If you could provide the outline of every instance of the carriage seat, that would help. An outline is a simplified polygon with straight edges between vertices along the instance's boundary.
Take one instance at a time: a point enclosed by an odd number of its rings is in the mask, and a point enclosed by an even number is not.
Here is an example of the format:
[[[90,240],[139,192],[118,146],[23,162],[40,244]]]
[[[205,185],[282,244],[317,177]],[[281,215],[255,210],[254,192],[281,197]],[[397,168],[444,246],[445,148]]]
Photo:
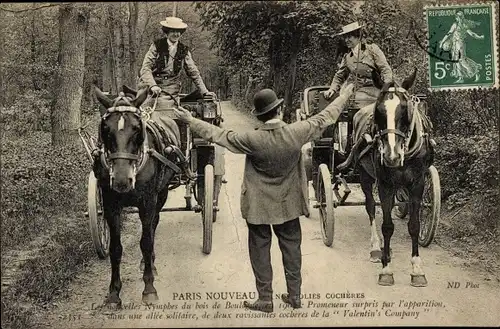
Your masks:
[[[202,99],[203,99],[203,95],[197,89],[188,94],[183,94],[179,95],[180,97],[180,102],[181,104],[185,102],[197,102],[197,100]]]
[[[314,141],[314,145],[317,146],[332,146],[333,144],[333,138],[331,137],[324,137]]]

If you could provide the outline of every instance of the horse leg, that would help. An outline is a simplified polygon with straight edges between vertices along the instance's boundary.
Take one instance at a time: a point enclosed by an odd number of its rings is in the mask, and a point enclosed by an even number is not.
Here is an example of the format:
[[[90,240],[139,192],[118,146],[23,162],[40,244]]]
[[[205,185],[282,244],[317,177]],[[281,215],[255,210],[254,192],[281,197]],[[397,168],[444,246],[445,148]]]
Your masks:
[[[382,270],[378,280],[379,285],[389,286],[394,284],[393,272],[389,265],[391,261],[390,250],[390,240],[394,231],[394,224],[392,220],[391,213],[394,201],[395,190],[388,186],[384,186],[382,181],[380,182],[378,187],[383,215],[382,232],[384,245],[382,253]]]
[[[145,286],[142,299],[143,303],[150,305],[158,300],[157,292],[153,285],[154,277],[152,268],[153,240],[153,230],[156,214],[156,206],[157,196],[152,196],[151,198],[147,198],[139,208],[139,214],[142,225],[142,236],[140,241],[140,245],[144,261],[143,279]]]
[[[152,267],[153,273],[156,277],[158,274],[157,269],[155,265],[155,256],[154,245],[156,228],[157,228],[159,221],[161,209],[162,209],[168,197],[168,188],[165,188],[165,190],[160,192],[159,196],[158,197],[159,202],[157,204],[156,211],[157,209],[156,214],[153,222],[152,233],[153,244],[152,261]],[[140,270],[144,272],[144,258],[142,258],[140,264]]]
[[[152,260],[152,270],[154,275],[157,276],[158,274],[157,269],[155,265],[155,261],[154,242],[155,232],[158,224],[160,215],[159,216],[159,213],[155,215],[155,216],[152,223],[152,239],[153,243]],[[140,271],[144,272],[145,267],[145,263],[144,258],[143,256],[140,263]]]
[[[114,209],[105,206],[104,215],[107,221],[110,233],[110,240],[109,251],[111,266],[111,281],[109,287],[109,293],[106,299],[105,303],[114,308],[117,308],[121,307],[121,300],[119,296],[122,287],[122,283],[120,277],[120,266],[123,249],[121,243],[120,215],[122,208]]]
[[[382,254],[380,246],[380,241],[379,236],[377,230],[375,218],[375,201],[373,195],[373,189],[374,179],[360,166],[360,177],[361,187],[365,196],[365,208],[369,218],[371,230],[371,235],[370,242],[371,246],[370,253],[370,262],[380,262]]]
[[[422,266],[422,262],[419,256],[418,240],[420,229],[420,211],[422,196],[424,188],[424,180],[422,179],[412,190],[410,194],[410,218],[408,222],[408,231],[411,237],[412,243],[412,255],[411,262],[412,266],[411,279],[411,285],[417,287],[423,287],[427,286],[427,281]]]

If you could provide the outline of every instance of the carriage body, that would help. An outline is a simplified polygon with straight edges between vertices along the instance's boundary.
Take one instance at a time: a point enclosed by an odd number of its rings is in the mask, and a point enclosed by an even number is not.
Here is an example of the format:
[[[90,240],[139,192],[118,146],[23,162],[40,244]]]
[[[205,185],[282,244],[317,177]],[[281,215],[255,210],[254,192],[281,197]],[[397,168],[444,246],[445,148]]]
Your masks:
[[[173,211],[192,210],[197,213],[201,213],[203,226],[203,245],[202,249],[205,254],[210,254],[212,246],[212,223],[216,221],[218,209],[218,198],[223,178],[213,168],[224,166],[224,159],[222,155],[217,153],[215,144],[204,140],[199,136],[191,131],[188,124],[175,120],[179,128],[181,143],[181,150],[184,155],[189,166],[189,170],[193,175],[195,179],[183,177],[179,180],[184,183],[186,190],[184,197],[186,204],[185,208],[163,208],[162,211]],[[222,120],[222,114],[220,102],[217,98],[211,97],[203,97],[197,92],[189,94],[179,94],[179,105],[191,111],[193,116],[208,123],[219,126]],[[194,197],[196,204],[192,206],[192,197]],[[175,188],[180,185],[175,185],[170,189]]]
[[[203,175],[200,169],[203,170],[205,165],[210,164],[213,166],[218,165],[214,162],[220,160],[215,158],[215,145],[212,143],[204,140],[196,134],[191,132],[188,125],[175,120],[180,128],[182,149],[190,160],[191,171],[199,173],[199,175]],[[214,125],[220,126],[222,117],[220,102],[216,99],[208,97],[209,98],[201,98],[193,100],[186,100],[187,95],[180,94],[180,105],[185,108],[191,111],[192,115],[197,118]]]
[[[301,163],[305,168],[307,179],[312,182],[316,203],[312,206],[319,210],[322,235],[324,244],[330,247],[333,243],[334,229],[334,209],[340,206],[363,206],[365,202],[347,202],[350,192],[349,183],[360,184],[360,174],[353,160],[349,166],[340,173],[336,166],[345,161],[349,155],[354,144],[353,137],[353,118],[360,109],[351,98],[340,114],[336,122],[325,129],[319,137],[311,142],[310,157]],[[426,174],[426,189],[422,206],[431,209],[430,214],[421,216],[424,223],[421,227],[419,242],[422,246],[428,246],[432,241],[439,221],[440,205],[440,186],[438,173],[432,165]],[[337,95],[330,100],[324,97],[323,92],[329,89],[329,86],[313,86],[305,89],[300,98],[301,102],[300,107],[296,112],[297,121],[306,119],[322,111]],[[396,193],[395,200],[395,214],[402,219],[408,214],[408,191],[401,190]],[[421,112],[427,115],[427,108],[426,97],[423,93],[418,95]]]

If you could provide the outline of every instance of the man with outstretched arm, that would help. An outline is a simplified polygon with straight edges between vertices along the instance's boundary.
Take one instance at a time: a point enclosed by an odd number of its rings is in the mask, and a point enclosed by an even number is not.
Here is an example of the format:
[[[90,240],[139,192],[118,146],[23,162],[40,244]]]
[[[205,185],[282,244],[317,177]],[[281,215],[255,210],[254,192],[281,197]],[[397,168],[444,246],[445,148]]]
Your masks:
[[[283,99],[279,99],[271,89],[265,89],[255,93],[253,114],[264,124],[259,129],[238,133],[212,125],[192,117],[191,113],[182,107],[174,110],[179,120],[189,124],[192,131],[204,139],[220,145],[235,153],[246,154],[245,167],[241,193],[241,215],[247,221],[249,254],[252,267],[255,276],[258,295],[258,300],[254,302],[244,301],[245,307],[253,310],[273,312],[272,291],[272,270],[270,254],[272,230],[277,237],[282,254],[288,293],[281,295],[281,300],[295,308],[301,308],[300,294],[302,281],[301,272],[301,229],[299,219],[301,215],[309,216],[305,171],[300,167],[301,149],[304,144],[317,138],[327,126],[335,123],[355,88],[350,84],[340,91],[340,95],[322,111],[308,120],[287,124],[282,119],[282,111]]]

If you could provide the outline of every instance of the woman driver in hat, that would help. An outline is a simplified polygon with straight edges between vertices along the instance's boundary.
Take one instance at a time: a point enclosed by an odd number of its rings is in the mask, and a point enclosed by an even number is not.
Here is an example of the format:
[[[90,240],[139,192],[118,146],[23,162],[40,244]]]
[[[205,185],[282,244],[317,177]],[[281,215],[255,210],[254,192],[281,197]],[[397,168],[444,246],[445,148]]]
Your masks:
[[[334,93],[338,91],[344,82],[348,80],[357,80],[355,97],[354,102],[361,108],[375,102],[380,91],[374,84],[372,77],[372,70],[376,75],[377,73],[385,84],[393,80],[392,70],[385,56],[379,47],[375,44],[362,43],[361,32],[362,25],[357,22],[354,22],[343,27],[343,31],[336,35],[344,38],[346,45],[352,50],[344,55],[339,68],[334,77],[329,89],[325,93],[325,98],[330,98]]]
[[[180,37],[184,33],[188,26],[183,20],[177,17],[166,17],[165,21],[160,21],[165,37],[154,41],[145,56],[140,71],[140,85],[146,85],[150,88],[151,92],[157,96],[157,104],[155,109],[150,118],[167,129],[185,131],[186,127],[182,126],[177,127],[174,122],[173,108],[175,103],[167,93],[177,98],[181,88],[181,72],[183,68],[187,75],[191,78],[201,95],[215,97],[215,93],[209,91],[205,85],[188,47],[179,41]],[[214,171],[216,181],[221,180],[225,173],[224,158],[224,148],[217,146],[215,148]],[[153,106],[155,100],[151,99],[142,106]],[[217,201],[220,185],[217,183],[215,193]],[[184,142],[181,146],[183,152],[187,152],[187,146]]]
[[[205,85],[198,69],[193,59],[188,47],[179,41],[180,38],[187,28],[187,24],[177,17],[167,17],[165,20],[160,22],[162,29],[166,36],[153,42],[150,47],[144,58],[140,73],[140,80],[142,84],[148,85],[153,93],[159,95],[162,90],[172,95],[177,95],[181,87],[180,73],[183,68],[187,74],[193,81],[200,93],[205,96],[208,95],[215,96],[214,92],[209,92]]]
[[[373,75],[377,76],[385,83],[392,81],[393,79],[392,69],[389,65],[385,56],[377,44],[369,44],[362,42],[362,26],[358,22],[354,22],[343,27],[343,31],[336,35],[342,37],[350,51],[344,55],[339,68],[334,77],[329,89],[324,94],[325,98],[329,99],[337,92],[346,81],[355,82],[356,88],[354,98],[354,105],[360,109],[353,118],[354,131],[357,131],[358,125],[362,130],[369,121],[373,112],[373,107],[367,106],[375,103],[380,91],[373,81]],[[340,131],[341,137],[341,150],[345,150],[348,142],[356,143],[356,141],[347,141],[347,127],[342,126]],[[336,167],[342,170],[346,163],[344,163]]]

